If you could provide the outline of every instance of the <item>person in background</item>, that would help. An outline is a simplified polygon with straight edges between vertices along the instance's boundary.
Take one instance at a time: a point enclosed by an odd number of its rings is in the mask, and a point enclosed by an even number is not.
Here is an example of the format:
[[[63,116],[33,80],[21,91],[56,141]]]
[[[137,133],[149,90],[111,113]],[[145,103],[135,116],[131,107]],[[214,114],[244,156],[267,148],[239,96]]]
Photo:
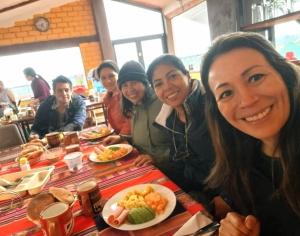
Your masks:
[[[170,143],[166,134],[159,129],[153,126],[154,120],[160,110],[162,105],[155,95],[147,79],[147,76],[142,65],[134,61],[129,61],[123,65],[119,73],[117,82],[122,94],[122,111],[124,116],[131,119],[131,143],[139,150],[140,154],[135,161],[136,166],[147,165],[145,164],[153,163],[158,166],[168,160]],[[122,141],[122,137],[117,135],[108,137],[104,140],[104,144],[113,144]]]
[[[300,133],[300,78],[299,69],[285,60],[264,37],[256,33],[237,32],[224,35],[215,40],[204,58],[201,73],[202,82],[206,91],[207,104],[206,108],[207,118],[216,154],[216,162],[208,179],[209,186],[222,186],[224,192],[216,203],[217,214],[224,218],[219,229],[219,235],[248,235],[252,236],[261,235],[267,236],[288,235],[299,235],[300,229],[300,151],[299,147]]]
[[[32,106],[37,105],[46,99],[50,94],[50,87],[46,80],[41,76],[37,74],[36,73],[33,68],[29,67],[23,70],[25,76],[28,81],[31,81],[31,86],[34,96],[34,100],[31,104]]]
[[[121,100],[122,96],[121,92],[118,87],[117,82],[119,69],[117,65],[112,61],[107,60],[100,64],[96,70],[97,76],[100,80],[104,87],[107,91],[103,99],[104,104],[107,108],[107,117],[109,123],[116,133],[120,135],[125,137],[129,137],[131,133],[130,118],[125,117],[122,113],[121,108]]]
[[[76,131],[81,130],[85,121],[86,115],[86,108],[85,103],[82,98],[78,95],[72,94],[72,85],[71,80],[61,75],[53,80],[53,87],[54,95],[49,96],[39,107],[30,134],[30,138],[42,138],[48,133],[56,131]]]
[[[168,176],[183,189],[187,192],[191,193],[204,204],[208,205],[214,195],[214,191],[205,189],[205,180],[208,176],[214,161],[215,157],[211,140],[205,118],[204,109],[205,101],[203,88],[198,80],[191,79],[188,71],[180,59],[173,55],[166,54],[157,58],[150,64],[147,72],[148,78],[157,96],[163,103],[162,108],[155,120],[157,126],[168,132],[172,142],[170,150],[170,158],[172,171],[166,171],[173,174]]]
[[[1,118],[4,114],[3,113],[5,107],[8,106],[12,108],[16,113],[17,110],[17,106],[16,101],[14,95],[11,90],[8,89],[4,87],[4,85],[2,81],[0,81],[0,116]]]

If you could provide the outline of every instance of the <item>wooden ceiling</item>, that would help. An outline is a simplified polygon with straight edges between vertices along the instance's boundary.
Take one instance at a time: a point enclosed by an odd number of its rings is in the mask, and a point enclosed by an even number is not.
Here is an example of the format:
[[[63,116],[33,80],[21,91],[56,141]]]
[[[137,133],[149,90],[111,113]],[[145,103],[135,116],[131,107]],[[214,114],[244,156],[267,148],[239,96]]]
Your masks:
[[[174,2],[179,2],[179,0],[128,0],[128,2],[133,3],[134,3],[148,7],[159,9],[163,9]]]
[[[66,3],[78,1],[79,0],[0,0],[0,27],[8,27],[13,25],[17,21],[29,18],[34,14],[42,12],[46,12],[52,8],[55,7],[66,4]],[[182,12],[187,9],[191,6],[197,4],[204,0],[117,0],[115,1],[126,2],[136,4],[142,6],[161,10],[167,17],[171,18],[175,15]]]

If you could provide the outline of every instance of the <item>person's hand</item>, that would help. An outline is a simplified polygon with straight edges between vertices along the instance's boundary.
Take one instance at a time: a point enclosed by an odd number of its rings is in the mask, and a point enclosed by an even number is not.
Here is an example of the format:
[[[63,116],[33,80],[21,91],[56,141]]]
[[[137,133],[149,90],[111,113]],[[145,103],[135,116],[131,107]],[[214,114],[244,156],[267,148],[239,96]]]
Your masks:
[[[229,212],[224,219],[223,218],[220,222],[221,225],[219,229],[219,236],[249,236],[259,236],[260,232],[260,224],[258,220],[258,219],[251,215],[246,216],[246,217],[239,214],[235,212]]]
[[[102,141],[103,145],[105,145],[105,146],[114,144],[122,142],[121,141],[121,136],[117,135],[112,135],[110,136],[109,136]]]
[[[34,108],[35,106],[39,105],[39,99],[35,99],[31,100],[31,102],[29,104],[30,107]]]
[[[35,139],[39,139],[39,135],[37,134],[32,133],[31,135],[30,133],[28,140],[30,141]]]
[[[151,156],[147,154],[140,154],[135,160],[134,162],[135,166],[145,166],[153,163],[153,160]]]

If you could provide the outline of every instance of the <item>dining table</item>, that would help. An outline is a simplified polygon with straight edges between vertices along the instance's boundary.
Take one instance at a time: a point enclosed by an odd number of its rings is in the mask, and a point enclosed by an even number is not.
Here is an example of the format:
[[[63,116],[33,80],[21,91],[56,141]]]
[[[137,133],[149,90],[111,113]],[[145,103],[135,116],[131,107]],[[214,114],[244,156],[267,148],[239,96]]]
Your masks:
[[[154,165],[147,165],[138,167],[134,165],[134,160],[138,156],[139,152],[135,149],[129,154],[123,158],[111,162],[101,163],[96,163],[89,160],[89,156],[98,144],[94,142],[81,142],[80,147],[83,157],[83,167],[75,172],[70,172],[63,160],[63,156],[54,164],[42,156],[39,162],[31,166],[32,169],[53,165],[55,167],[50,179],[42,191],[46,193],[51,186],[66,188],[76,195],[76,186],[81,182],[92,178],[96,180],[100,190],[102,206],[115,194],[126,188],[140,184],[155,184],[162,185],[174,192],[176,199],[176,206],[173,212],[163,221],[157,224],[143,229],[128,231],[124,231],[111,227],[104,222],[97,228],[92,217],[85,216],[82,212],[78,199],[72,207],[75,222],[74,226],[73,235],[95,235],[112,236],[116,235],[125,236],[172,235],[187,221],[195,214],[199,212],[205,212],[203,205],[195,200],[167,177],[167,176]],[[10,200],[0,201],[0,228],[1,235],[43,235],[41,228],[29,220],[26,216],[26,211],[28,203],[34,196],[27,195],[20,199],[20,204],[16,204],[17,207],[4,211],[1,210],[6,208],[10,204]],[[20,145],[14,147],[0,150],[0,161],[1,175],[21,171],[15,160],[21,149]]]

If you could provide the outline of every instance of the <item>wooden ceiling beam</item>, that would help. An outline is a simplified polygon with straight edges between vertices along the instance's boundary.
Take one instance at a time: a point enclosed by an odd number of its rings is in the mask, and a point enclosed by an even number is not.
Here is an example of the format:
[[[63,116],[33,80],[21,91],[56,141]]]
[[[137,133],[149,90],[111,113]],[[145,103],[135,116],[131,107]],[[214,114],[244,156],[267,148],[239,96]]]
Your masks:
[[[7,7],[0,9],[0,13],[6,12],[20,7],[30,4],[34,2],[41,1],[39,0],[26,0],[28,1],[21,2],[17,4]]]

